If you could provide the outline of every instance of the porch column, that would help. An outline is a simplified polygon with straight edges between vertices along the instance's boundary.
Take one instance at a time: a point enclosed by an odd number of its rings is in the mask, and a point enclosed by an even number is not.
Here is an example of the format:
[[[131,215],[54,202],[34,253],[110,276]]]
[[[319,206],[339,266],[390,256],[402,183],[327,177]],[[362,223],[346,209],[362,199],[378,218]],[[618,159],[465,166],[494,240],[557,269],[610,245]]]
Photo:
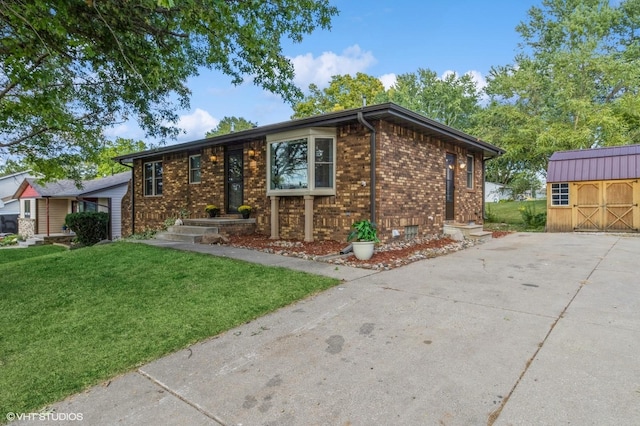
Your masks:
[[[305,213],[304,242],[314,242],[313,233],[313,216],[314,196],[310,195],[304,195]]]
[[[271,234],[270,239],[279,239],[279,201],[280,197],[275,196],[271,196]]]

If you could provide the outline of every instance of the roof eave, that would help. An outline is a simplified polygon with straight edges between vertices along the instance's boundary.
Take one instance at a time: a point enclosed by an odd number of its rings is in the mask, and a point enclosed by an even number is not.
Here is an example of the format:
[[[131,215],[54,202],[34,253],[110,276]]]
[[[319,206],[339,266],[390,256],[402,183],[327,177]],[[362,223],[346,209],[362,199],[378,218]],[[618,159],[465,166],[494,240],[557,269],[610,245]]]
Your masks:
[[[123,163],[131,163],[137,159],[146,158],[169,153],[192,150],[196,150],[207,147],[236,143],[247,140],[265,137],[269,134],[309,127],[335,126],[357,120],[357,116],[360,111],[366,119],[383,119],[387,117],[394,117],[401,120],[410,122],[421,128],[428,129],[446,138],[450,142],[471,146],[483,152],[486,158],[492,158],[502,155],[506,151],[465,133],[449,127],[393,103],[385,103],[354,109],[340,111],[258,127],[240,132],[202,139],[165,147],[114,157],[112,160]]]

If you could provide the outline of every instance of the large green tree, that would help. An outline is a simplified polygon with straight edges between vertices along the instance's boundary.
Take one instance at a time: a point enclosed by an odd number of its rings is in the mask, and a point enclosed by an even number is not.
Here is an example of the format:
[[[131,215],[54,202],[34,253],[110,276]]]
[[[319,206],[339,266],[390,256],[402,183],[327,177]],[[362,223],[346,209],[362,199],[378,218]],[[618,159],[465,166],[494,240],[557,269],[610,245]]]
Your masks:
[[[215,68],[232,77],[236,85],[249,75],[254,83],[291,101],[301,97],[301,93],[292,82],[294,67],[281,51],[281,40],[288,38],[297,42],[318,27],[328,28],[337,9],[324,0],[235,1],[223,0],[99,0],[33,1],[0,1],[0,155],[25,158],[48,177],[73,175],[74,167],[99,149],[103,142],[103,129],[131,118],[136,120],[149,136],[162,139],[176,135],[177,109],[188,107],[190,93],[184,82],[202,67]]]
[[[387,92],[388,100],[449,126],[462,130],[466,130],[470,128],[473,116],[479,109],[480,91],[471,76],[467,74],[460,76],[454,73],[449,73],[441,79],[434,71],[427,69],[419,69],[414,73],[408,73],[397,76],[396,82]]]
[[[214,129],[206,133],[206,137],[213,137],[217,136],[250,129],[256,127],[257,123],[252,122],[241,117],[229,117],[225,116]]]
[[[152,148],[143,141],[123,138],[117,138],[113,141],[109,140],[99,150],[95,164],[95,175],[91,176],[87,176],[87,178],[101,177],[132,170],[128,167],[112,161],[113,157],[146,150]]]
[[[359,107],[363,105],[363,97],[370,103],[374,103],[380,99],[384,94],[384,87],[382,83],[378,78],[362,73],[357,73],[355,77],[348,75],[336,75],[332,77],[328,87],[321,89],[315,84],[309,85],[309,94],[302,100],[293,104],[294,113],[291,118],[302,118],[330,112]]]
[[[553,151],[635,143],[640,143],[640,39],[637,34],[640,27],[640,0],[629,0],[613,3],[606,0],[543,0],[541,7],[532,7],[528,13],[528,19],[516,28],[523,41],[513,64],[492,68],[488,80],[487,93],[491,100],[487,108],[480,113],[474,133],[507,149],[507,154],[499,160],[490,162],[489,178],[505,183],[511,179],[529,172],[544,173],[549,157]]]

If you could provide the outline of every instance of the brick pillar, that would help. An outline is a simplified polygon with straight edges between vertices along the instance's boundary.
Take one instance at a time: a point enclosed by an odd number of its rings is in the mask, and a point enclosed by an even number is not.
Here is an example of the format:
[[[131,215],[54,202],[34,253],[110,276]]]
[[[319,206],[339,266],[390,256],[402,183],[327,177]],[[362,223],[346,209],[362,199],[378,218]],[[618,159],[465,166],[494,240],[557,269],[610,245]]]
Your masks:
[[[271,234],[270,239],[279,239],[279,201],[280,197],[275,196],[271,196]]]
[[[304,238],[304,242],[314,242],[313,233],[313,216],[314,196],[310,195],[304,195],[305,215]]]

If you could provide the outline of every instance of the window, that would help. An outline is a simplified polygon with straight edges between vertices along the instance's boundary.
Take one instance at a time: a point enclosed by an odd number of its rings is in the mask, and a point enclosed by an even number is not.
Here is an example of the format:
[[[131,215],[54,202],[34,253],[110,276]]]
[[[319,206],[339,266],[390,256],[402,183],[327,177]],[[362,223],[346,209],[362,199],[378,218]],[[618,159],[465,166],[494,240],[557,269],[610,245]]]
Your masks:
[[[24,200],[24,218],[30,218],[31,216],[31,200]]]
[[[412,225],[408,226],[405,226],[404,230],[405,232],[405,240],[410,240],[414,239],[418,237],[418,226],[416,225]]]
[[[189,182],[193,184],[194,183],[201,183],[201,155],[194,155],[189,157]]]
[[[556,206],[569,206],[569,183],[552,183],[551,188],[551,205]]]
[[[335,145],[336,141],[335,132],[329,129],[315,129],[311,128],[268,136],[269,149],[268,166],[268,194],[291,195],[304,195],[308,194],[327,195],[335,195]]]
[[[144,196],[157,196],[162,195],[162,191],[163,185],[162,180],[163,170],[161,161],[144,163]]]
[[[473,189],[474,187],[474,156],[472,155],[467,155],[466,170],[466,174],[467,188],[469,189]]]
[[[72,201],[72,213],[81,212],[95,212],[99,211],[98,207],[99,207],[97,198],[91,198],[91,199],[76,201]]]

